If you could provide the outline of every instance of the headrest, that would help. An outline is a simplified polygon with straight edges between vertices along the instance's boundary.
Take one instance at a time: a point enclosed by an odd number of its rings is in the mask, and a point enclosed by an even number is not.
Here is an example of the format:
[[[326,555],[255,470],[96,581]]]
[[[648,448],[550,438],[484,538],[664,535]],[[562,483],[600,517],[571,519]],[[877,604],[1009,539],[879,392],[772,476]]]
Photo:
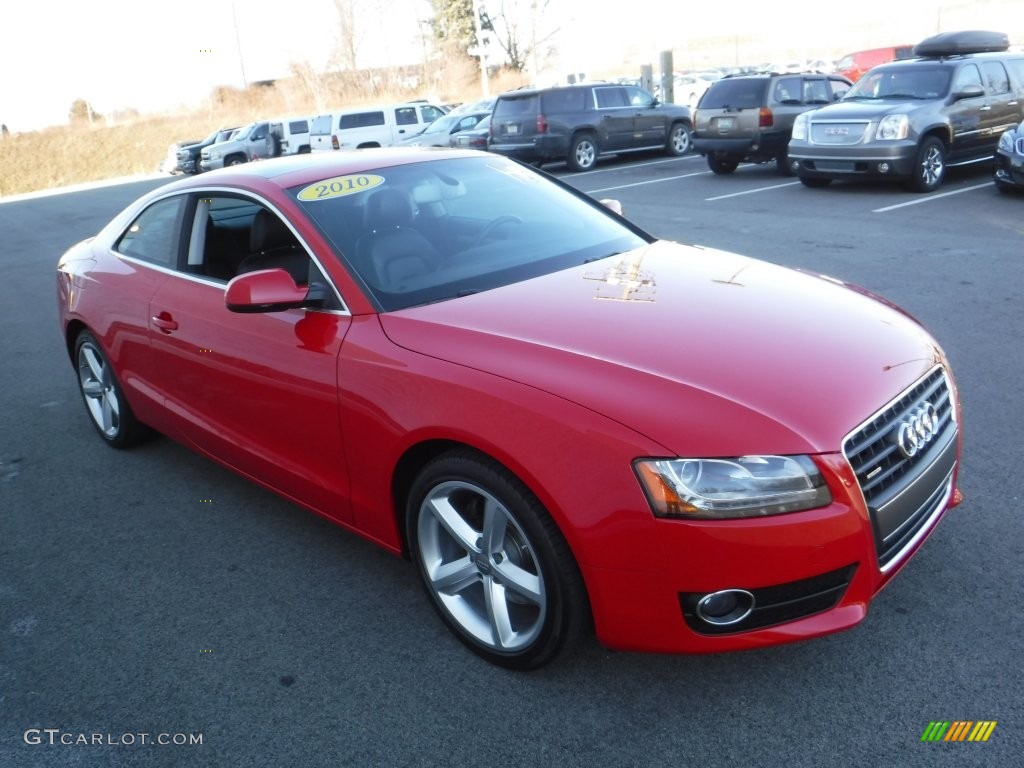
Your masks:
[[[250,232],[250,252],[259,252],[287,246],[296,245],[295,237],[280,218],[266,209],[260,209],[253,220]]]
[[[414,210],[411,200],[405,193],[398,189],[391,188],[377,191],[367,202],[367,227],[371,230],[410,225],[414,216]]]

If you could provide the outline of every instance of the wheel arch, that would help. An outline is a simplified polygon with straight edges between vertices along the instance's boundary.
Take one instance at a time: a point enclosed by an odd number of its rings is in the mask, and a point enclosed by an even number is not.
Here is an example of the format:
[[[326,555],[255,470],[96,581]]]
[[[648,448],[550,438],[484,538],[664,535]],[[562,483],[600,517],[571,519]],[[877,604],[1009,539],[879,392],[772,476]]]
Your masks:
[[[71,319],[67,324],[65,331],[65,345],[69,360],[73,365],[75,362],[75,347],[76,341],[81,332],[89,329],[85,323],[78,319]]]

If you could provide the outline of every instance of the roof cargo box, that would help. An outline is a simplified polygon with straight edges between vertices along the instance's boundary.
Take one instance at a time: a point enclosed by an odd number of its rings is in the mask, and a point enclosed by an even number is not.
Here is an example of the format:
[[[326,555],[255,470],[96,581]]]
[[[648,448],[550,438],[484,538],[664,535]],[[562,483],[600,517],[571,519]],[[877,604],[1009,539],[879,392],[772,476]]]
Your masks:
[[[921,57],[937,57],[988,52],[999,52],[1006,51],[1009,47],[1009,40],[1006,33],[978,30],[946,32],[929,37],[917,44],[914,48],[914,53]]]

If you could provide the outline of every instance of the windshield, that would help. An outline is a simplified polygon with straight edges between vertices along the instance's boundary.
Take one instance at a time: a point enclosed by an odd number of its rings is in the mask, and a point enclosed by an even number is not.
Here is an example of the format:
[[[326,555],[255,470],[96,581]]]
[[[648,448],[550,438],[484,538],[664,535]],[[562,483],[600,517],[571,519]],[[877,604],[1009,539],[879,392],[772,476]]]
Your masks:
[[[447,115],[439,118],[428,125],[422,132],[426,134],[433,133],[447,133],[459,121],[460,116]]]
[[[951,69],[946,67],[899,66],[895,67],[884,66],[874,68],[864,75],[858,81],[847,93],[843,100],[926,99],[943,98],[948,92]]]
[[[288,190],[383,311],[391,311],[483,291],[632,250],[650,241],[593,201],[508,158],[482,154],[478,157],[422,161],[330,178]]]

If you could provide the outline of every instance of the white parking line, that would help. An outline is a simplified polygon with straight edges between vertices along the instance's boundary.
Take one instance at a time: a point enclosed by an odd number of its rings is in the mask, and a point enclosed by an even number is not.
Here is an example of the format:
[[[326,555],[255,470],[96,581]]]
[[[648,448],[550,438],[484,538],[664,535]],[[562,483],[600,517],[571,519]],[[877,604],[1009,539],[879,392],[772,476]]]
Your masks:
[[[580,190],[588,194],[592,194],[617,190],[674,180],[683,179],[698,176],[711,174],[710,170],[700,172],[670,177],[656,179],[616,186],[591,190]]]
[[[798,181],[775,185],[723,195],[707,198],[705,198],[705,201],[714,201],[745,195],[762,192],[796,185],[801,183]]]
[[[961,189],[938,194],[933,194],[910,201],[872,210],[876,213],[885,212],[909,206],[927,202],[933,200],[974,190],[992,186],[991,182],[972,186]]]

